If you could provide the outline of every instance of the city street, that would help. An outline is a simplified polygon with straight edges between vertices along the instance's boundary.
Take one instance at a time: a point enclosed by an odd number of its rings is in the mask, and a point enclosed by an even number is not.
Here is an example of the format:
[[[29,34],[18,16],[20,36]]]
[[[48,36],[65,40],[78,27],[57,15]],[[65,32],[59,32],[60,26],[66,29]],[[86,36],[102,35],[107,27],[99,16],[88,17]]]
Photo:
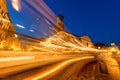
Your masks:
[[[20,79],[18,78],[26,80],[38,80],[38,79],[42,80],[40,79],[44,80],[49,79],[56,75],[62,71],[63,71],[63,69],[69,66],[71,66],[71,65],[76,63],[79,62],[80,68],[81,68],[88,63],[95,60],[94,57],[95,56],[86,56],[82,55],[78,56],[80,55],[74,56],[76,55],[70,56],[66,56],[65,54],[63,59],[63,55],[61,59],[61,55],[59,55],[57,59],[53,61],[50,59],[49,61],[45,61],[45,60],[41,62],[38,63],[36,67],[38,68],[36,69],[34,69],[24,72],[9,76],[3,79],[4,80],[15,80],[16,77],[18,79],[16,80]],[[31,67],[35,67],[36,63],[33,64],[35,65]],[[21,69],[23,69],[27,66],[22,66],[25,67]],[[51,60],[53,62],[48,62]],[[23,77],[20,78],[20,75],[21,76]],[[47,64],[44,63],[47,62]],[[73,73],[72,70],[71,73]],[[43,63],[45,64],[40,64]],[[16,68],[17,69],[19,66]],[[30,70],[30,65],[29,68]],[[55,55],[54,57],[56,57]],[[27,65],[29,65],[28,63]],[[39,67],[38,65],[39,63]],[[14,70],[13,68],[12,70]]]
[[[71,80],[75,78],[80,78],[83,76],[78,76],[76,75],[80,75],[82,69],[85,69],[85,65],[89,64],[95,61],[102,61],[102,66],[94,68],[94,65],[93,68],[91,70],[93,71],[92,74],[93,77],[89,77],[90,79],[96,77],[94,76],[100,74],[98,75],[104,74],[100,72],[101,68],[104,73],[105,78],[109,79],[118,80],[119,80],[119,76],[120,74],[118,65],[116,61],[109,56],[105,57],[106,56],[101,55],[98,53],[94,54],[96,53],[90,54],[92,53],[87,54],[89,53],[69,54],[60,54],[50,53],[52,54],[45,52],[21,52],[21,54],[18,54],[18,52],[14,53],[16,52],[12,53],[14,54],[13,58],[10,54],[9,56],[9,52],[3,51],[5,53],[4,55],[5,56],[0,58],[0,76],[2,80],[49,80],[64,80],[69,79]],[[94,74],[94,69],[98,69],[96,74]],[[103,70],[107,69],[107,72]],[[105,63],[103,66],[103,61]],[[7,56],[5,55],[6,53],[7,55]],[[98,65],[96,64],[95,64],[96,66]],[[0,52],[2,53],[2,51]],[[105,66],[106,64],[106,68]],[[101,54],[101,51],[100,52]],[[117,74],[114,74],[115,73]]]
[[[120,30],[120,24],[119,26],[120,19],[119,0],[115,1],[115,0],[112,1],[106,0],[52,0],[0,0],[0,80],[120,80],[120,38],[118,37],[120,33],[119,28]]]

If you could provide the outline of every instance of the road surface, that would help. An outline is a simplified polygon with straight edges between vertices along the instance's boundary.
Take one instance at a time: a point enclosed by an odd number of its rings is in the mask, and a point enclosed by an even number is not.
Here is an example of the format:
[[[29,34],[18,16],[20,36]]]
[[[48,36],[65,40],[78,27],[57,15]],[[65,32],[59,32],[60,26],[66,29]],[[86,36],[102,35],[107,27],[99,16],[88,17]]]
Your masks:
[[[98,54],[71,54],[50,54],[45,52],[45,53],[42,54],[38,53],[29,53],[31,54],[26,53],[22,53],[16,56],[16,54],[15,52],[15,56],[11,57],[9,54],[7,58],[5,54],[3,58],[2,56],[0,59],[0,76],[2,79],[3,80],[64,80],[68,79],[69,80],[74,80],[72,79],[76,78],[75,80],[79,77],[78,74],[81,74],[81,69],[84,69],[84,66],[89,63],[96,60],[101,61],[105,64],[103,66],[103,63],[101,67],[99,70],[103,69],[102,70],[102,76],[104,76],[106,78],[111,78],[105,80],[110,80],[112,77],[112,80],[119,80],[120,73],[119,68],[119,66],[115,59],[113,59],[109,56],[102,55],[102,56]],[[94,80],[95,78],[95,76],[93,76],[94,72],[96,68],[96,67],[93,66],[91,74],[92,74],[92,76],[90,80],[92,79]],[[101,71],[98,71],[100,74],[101,76]],[[107,69],[104,69],[105,65]],[[107,75],[109,74],[110,76]]]
[[[42,80],[46,80],[51,78],[59,73],[65,68],[69,66],[70,66],[75,63],[80,62],[80,66],[82,67],[86,64],[94,60],[94,56],[84,56],[83,58],[83,55],[80,59],[80,57],[76,57],[69,59],[64,60],[59,62],[53,63],[55,64],[46,65],[42,67],[39,67],[39,68],[28,71],[14,75],[3,78],[2,80],[40,80],[38,79]]]

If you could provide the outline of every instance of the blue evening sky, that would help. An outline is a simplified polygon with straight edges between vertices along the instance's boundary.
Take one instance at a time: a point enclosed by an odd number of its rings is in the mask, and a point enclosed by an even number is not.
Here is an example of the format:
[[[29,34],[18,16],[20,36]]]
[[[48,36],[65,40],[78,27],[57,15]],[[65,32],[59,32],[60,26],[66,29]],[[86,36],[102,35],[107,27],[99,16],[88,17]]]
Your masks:
[[[73,25],[71,25],[67,26],[67,28],[70,32],[75,34],[78,35],[87,35],[91,38],[93,42],[101,42],[107,44],[109,44],[112,39],[116,44],[120,44],[120,0],[45,0],[47,4],[51,7],[53,11],[57,13],[61,13],[69,20],[71,20]],[[72,24],[69,22],[68,20],[68,24]],[[60,8],[62,9],[59,9]]]

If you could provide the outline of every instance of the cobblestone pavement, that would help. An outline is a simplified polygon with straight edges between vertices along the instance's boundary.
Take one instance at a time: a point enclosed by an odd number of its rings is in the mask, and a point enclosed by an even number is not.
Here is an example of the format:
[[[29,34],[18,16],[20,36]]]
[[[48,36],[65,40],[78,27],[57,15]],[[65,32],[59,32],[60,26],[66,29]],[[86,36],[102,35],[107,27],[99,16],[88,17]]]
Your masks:
[[[79,77],[75,80],[111,80],[109,75],[105,73],[101,73],[99,66],[99,63],[98,62],[95,62],[91,63],[87,65],[83,68],[82,69],[78,75],[77,77]]]

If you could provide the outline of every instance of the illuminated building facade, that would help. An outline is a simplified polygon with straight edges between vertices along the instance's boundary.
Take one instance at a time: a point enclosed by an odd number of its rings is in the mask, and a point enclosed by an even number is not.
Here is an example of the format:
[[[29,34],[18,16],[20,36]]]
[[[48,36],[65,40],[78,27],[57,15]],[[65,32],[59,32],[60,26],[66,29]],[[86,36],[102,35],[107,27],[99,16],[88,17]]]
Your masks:
[[[5,36],[7,33],[7,31],[11,25],[10,22],[10,21],[7,10],[6,5],[6,1],[4,0],[0,0],[0,40],[4,40],[6,36]]]
[[[88,47],[94,47],[94,45],[91,40],[88,36],[82,36],[80,37],[79,38],[80,42],[84,45]]]
[[[13,47],[15,50],[15,45],[13,44],[16,44],[20,46],[20,41],[17,37],[15,27],[14,29],[14,25],[13,25],[8,13],[6,2],[6,0],[0,0],[0,50],[12,49]]]
[[[113,40],[112,42],[111,40],[110,45],[112,46],[116,46]]]

